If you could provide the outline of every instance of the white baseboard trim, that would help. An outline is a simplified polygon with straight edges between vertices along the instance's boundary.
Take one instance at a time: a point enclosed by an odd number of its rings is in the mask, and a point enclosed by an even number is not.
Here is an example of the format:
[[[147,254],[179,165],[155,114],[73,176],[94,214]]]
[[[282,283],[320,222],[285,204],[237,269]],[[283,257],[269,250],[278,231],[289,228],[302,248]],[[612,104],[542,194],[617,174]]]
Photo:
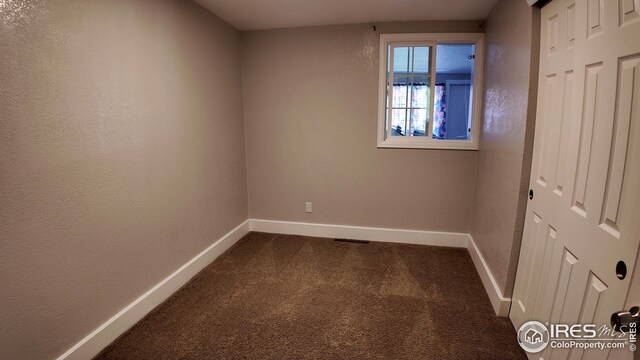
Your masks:
[[[334,238],[340,238],[360,240],[388,242],[452,247],[467,248],[468,240],[468,234],[458,233],[412,230],[367,227],[323,224],[281,221],[254,219],[250,219],[250,231],[285,234]]]
[[[418,230],[407,230],[340,225],[318,224],[286,221],[250,219],[250,230],[271,233],[322,237],[329,238],[339,238],[361,240],[393,242],[397,243],[467,248],[486,291],[494,311],[499,316],[508,316],[511,299],[503,296],[493,275],[471,235],[467,234]]]
[[[250,231],[334,238],[339,238],[374,241],[467,248],[483,283],[495,311],[498,316],[508,316],[511,298],[504,298],[493,276],[472,237],[468,234],[458,233],[380,228],[354,226],[319,224],[295,222],[249,219],[238,226],[222,237],[170,275],[127,306],[63,354],[56,360],[84,360],[92,358],[185,284],[194,276],[232,246]]]
[[[127,306],[75,345],[58,358],[58,360],[84,360],[91,359],[107,346],[175,292],[198,273],[250,231],[250,221],[246,220],[189,261],[177,270]]]
[[[332,238],[341,238],[361,240],[403,243],[436,246],[467,248],[487,293],[495,312],[499,316],[508,316],[511,299],[504,297],[484,258],[480,252],[471,235],[463,233],[437,232],[432,231],[412,230],[366,227],[322,224],[254,219],[250,219],[250,231]]]
[[[508,315],[511,303],[511,298],[505,298],[498,285],[492,273],[480,251],[471,235],[468,235],[468,250],[484,286],[495,312],[499,316],[506,317]]]

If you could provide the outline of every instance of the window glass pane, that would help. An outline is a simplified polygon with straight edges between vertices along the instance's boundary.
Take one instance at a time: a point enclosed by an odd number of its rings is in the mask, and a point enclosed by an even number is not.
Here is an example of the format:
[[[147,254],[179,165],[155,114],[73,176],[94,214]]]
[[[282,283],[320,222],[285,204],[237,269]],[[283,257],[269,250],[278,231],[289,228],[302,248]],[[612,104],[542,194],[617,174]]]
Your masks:
[[[430,47],[415,47],[414,70],[415,73],[424,75],[429,73],[430,63]]]
[[[391,136],[406,136],[406,109],[392,109],[392,131]]]
[[[472,109],[475,46],[471,44],[442,44],[437,46],[436,57],[436,78],[435,99],[433,113],[433,139],[460,140],[469,140]]]
[[[430,99],[430,90],[429,92],[430,84],[430,79],[427,79],[426,82],[420,82],[414,81],[414,84],[412,94],[412,107],[417,108],[428,108]]]
[[[405,75],[409,72],[410,68],[410,47],[393,47],[394,65],[394,73],[397,74],[405,74]]]
[[[393,90],[393,108],[403,108],[407,107],[407,95],[408,89],[407,85],[408,81],[406,77],[403,79],[394,81]]]
[[[444,93],[445,86],[441,83],[437,83],[435,87],[434,111],[433,122],[434,122],[432,135],[433,139],[443,139],[445,135],[446,128],[445,127],[446,105]]]
[[[407,107],[409,85],[411,74],[411,57],[413,52],[411,47],[396,47],[394,50],[394,65],[393,88],[393,93],[392,106],[395,108],[403,108]]]
[[[410,130],[409,132],[411,136],[425,136],[427,123],[427,109],[412,109],[410,115],[411,119],[410,124]]]
[[[387,101],[386,108],[388,117],[389,107],[391,105],[391,134],[385,129],[386,136],[426,136],[429,122],[431,94],[430,87],[432,78],[430,73],[431,65],[430,55],[432,50],[429,46],[395,46],[389,46],[389,63],[393,62],[393,74],[388,74],[387,79],[391,79],[392,83],[387,82]],[[391,70],[392,65],[388,64],[387,71]]]

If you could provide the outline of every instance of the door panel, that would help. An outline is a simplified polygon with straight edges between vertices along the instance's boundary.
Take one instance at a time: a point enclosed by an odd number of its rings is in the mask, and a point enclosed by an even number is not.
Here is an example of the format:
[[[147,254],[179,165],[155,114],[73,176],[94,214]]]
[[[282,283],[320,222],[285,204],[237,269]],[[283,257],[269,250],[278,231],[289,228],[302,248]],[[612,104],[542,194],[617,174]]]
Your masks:
[[[552,0],[542,11],[538,105],[530,186],[534,194],[528,205],[520,257],[510,317],[516,329],[529,320],[556,323],[584,323],[609,324],[610,314],[624,308],[631,275],[619,280],[615,272],[617,261],[625,261],[630,275],[633,271],[640,237],[640,87],[640,9],[636,0]],[[630,358],[631,351],[613,354],[607,351],[547,350],[535,355],[535,359]]]
[[[447,126],[446,139],[466,139],[468,136],[471,95],[471,82],[464,80],[448,80],[446,83],[446,89],[445,93],[447,98]]]

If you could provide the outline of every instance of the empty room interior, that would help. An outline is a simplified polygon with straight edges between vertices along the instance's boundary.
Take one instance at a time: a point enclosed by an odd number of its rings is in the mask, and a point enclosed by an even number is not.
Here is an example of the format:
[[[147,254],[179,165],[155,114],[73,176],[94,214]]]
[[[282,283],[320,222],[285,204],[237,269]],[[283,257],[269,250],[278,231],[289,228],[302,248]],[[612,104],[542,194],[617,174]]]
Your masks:
[[[636,335],[640,320],[640,0],[0,0],[0,359],[494,359],[640,359]]]

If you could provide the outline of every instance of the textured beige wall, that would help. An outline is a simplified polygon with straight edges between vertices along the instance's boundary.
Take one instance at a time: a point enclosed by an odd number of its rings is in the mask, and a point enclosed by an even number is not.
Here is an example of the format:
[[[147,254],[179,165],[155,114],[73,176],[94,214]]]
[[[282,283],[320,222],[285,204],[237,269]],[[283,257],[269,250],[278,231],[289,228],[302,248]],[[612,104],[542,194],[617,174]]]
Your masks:
[[[537,9],[530,8],[525,1],[501,0],[492,11],[486,25],[487,58],[485,64],[485,109],[478,156],[476,192],[471,223],[471,233],[505,296],[511,295],[517,265],[526,205],[526,193],[528,188],[535,117],[535,98],[537,90],[537,66],[538,52]]]
[[[474,192],[476,151],[396,149],[376,149],[379,37],[380,32],[482,31],[478,22],[446,23],[429,23],[378,24],[378,32],[373,32],[371,25],[348,25],[245,32],[243,36],[243,85],[250,214],[251,218],[397,228],[468,232]],[[304,212],[304,201],[313,201],[313,214]]]
[[[248,217],[240,73],[240,33],[191,1],[121,0],[97,1],[76,0],[58,1],[0,1],[0,359],[33,359],[54,358]]]

